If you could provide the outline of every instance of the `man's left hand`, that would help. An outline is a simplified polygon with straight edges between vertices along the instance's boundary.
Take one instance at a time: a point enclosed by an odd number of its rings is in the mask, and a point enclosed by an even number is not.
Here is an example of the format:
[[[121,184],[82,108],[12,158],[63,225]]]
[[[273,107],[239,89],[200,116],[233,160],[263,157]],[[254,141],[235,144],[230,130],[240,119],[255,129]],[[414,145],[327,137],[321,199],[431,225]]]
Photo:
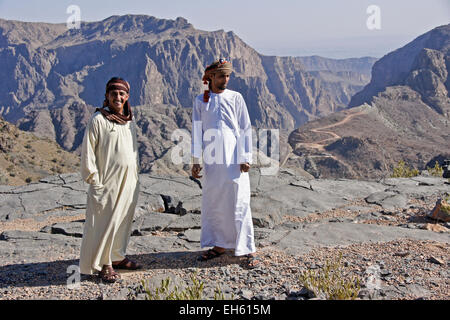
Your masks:
[[[244,164],[240,164],[240,171],[243,172],[248,172],[250,168],[250,164],[248,163],[242,163]]]

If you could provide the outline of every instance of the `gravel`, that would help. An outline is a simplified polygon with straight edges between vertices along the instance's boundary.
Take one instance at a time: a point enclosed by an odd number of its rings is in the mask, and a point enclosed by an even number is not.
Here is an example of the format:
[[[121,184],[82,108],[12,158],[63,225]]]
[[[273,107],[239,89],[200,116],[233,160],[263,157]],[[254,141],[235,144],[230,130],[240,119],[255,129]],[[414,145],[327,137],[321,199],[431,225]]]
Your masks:
[[[78,287],[70,289],[67,284],[67,280],[70,275],[65,272],[69,266],[78,262],[78,252],[68,252],[64,258],[73,260],[58,260],[11,266],[5,265],[0,267],[0,299],[144,299],[141,280],[163,279],[167,277],[181,279],[178,283],[192,284],[190,275],[194,275],[205,284],[205,299],[214,299],[214,288],[220,287],[226,298],[253,300],[284,299],[290,300],[309,299],[314,297],[298,280],[300,273],[314,266],[317,270],[324,266],[327,261],[342,254],[342,258],[348,278],[358,276],[362,281],[360,299],[448,299],[450,295],[450,281],[448,276],[449,250],[447,245],[431,241],[415,241],[407,239],[385,243],[361,244],[332,248],[317,248],[307,255],[297,256],[289,256],[283,252],[266,247],[259,250],[260,264],[256,269],[250,270],[243,268],[242,258],[235,257],[230,250],[224,255],[211,261],[203,262],[196,261],[199,251],[178,253],[178,258],[171,254],[139,255],[131,256],[145,267],[136,272],[120,271],[121,280],[113,284],[104,284],[95,276],[82,276]],[[364,284],[367,280],[367,269],[372,266],[380,266],[380,287],[374,290],[368,290]],[[437,264],[433,261],[446,261],[442,264]]]
[[[214,289],[219,288],[227,299],[262,300],[290,300],[323,299],[315,296],[299,282],[299,275],[308,269],[319,271],[331,260],[342,255],[342,263],[348,279],[355,276],[359,277],[362,284],[358,299],[413,299],[447,300],[450,296],[450,252],[448,244],[429,240],[402,239],[380,243],[359,243],[342,246],[312,248],[307,254],[291,255],[269,243],[260,242],[257,254],[260,259],[260,265],[252,270],[244,269],[243,258],[234,256],[232,251],[210,261],[203,262],[197,261],[200,251],[181,247],[175,252],[150,252],[138,247],[129,257],[143,264],[143,269],[136,271],[119,271],[122,279],[113,284],[104,284],[95,276],[82,275],[77,283],[75,270],[79,257],[79,238],[60,235],[54,235],[59,242],[53,246],[43,246],[39,256],[29,256],[27,247],[14,246],[6,241],[0,241],[3,252],[7,252],[0,263],[0,299],[56,299],[60,300],[133,299],[141,300],[146,298],[141,281],[149,281],[153,288],[163,279],[168,277],[181,286],[190,285],[192,274],[205,284],[204,299],[214,299]],[[363,200],[355,201],[347,206],[324,212],[311,214],[306,217],[287,217],[284,223],[297,224],[332,220],[334,224],[354,219],[359,223],[369,223],[420,228],[429,224],[446,228],[446,224],[429,221],[426,215],[436,202],[432,197],[420,199],[409,199],[409,208],[388,211],[375,204],[368,204]],[[53,224],[84,220],[84,215],[48,217],[39,221],[26,219],[0,223],[0,233],[10,230],[38,231]],[[179,232],[175,230],[163,231],[151,231],[151,237],[163,239],[177,239]],[[377,215],[364,215],[376,219],[356,219],[356,217],[377,211]],[[265,235],[263,230],[258,236],[263,240]],[[434,232],[448,232],[442,229]],[[377,284],[374,288],[371,279]]]

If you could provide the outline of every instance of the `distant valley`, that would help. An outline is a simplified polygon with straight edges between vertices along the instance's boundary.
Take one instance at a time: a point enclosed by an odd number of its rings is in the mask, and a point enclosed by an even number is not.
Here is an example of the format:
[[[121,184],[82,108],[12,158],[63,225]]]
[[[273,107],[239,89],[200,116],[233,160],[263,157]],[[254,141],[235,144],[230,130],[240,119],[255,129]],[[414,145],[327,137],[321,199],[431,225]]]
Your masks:
[[[406,46],[378,60],[374,58],[330,59],[316,56],[306,57],[281,57],[261,55],[232,32],[198,30],[184,19],[169,20],[137,15],[111,16],[103,21],[83,23],[80,30],[66,30],[65,25],[0,20],[0,76],[9,80],[0,90],[0,117],[39,137],[57,142],[64,149],[78,156],[85,127],[95,108],[102,104],[105,83],[113,75],[123,75],[131,84],[131,103],[136,111],[141,168],[143,172],[182,175],[188,175],[189,165],[174,166],[170,160],[170,154],[175,145],[170,136],[177,129],[191,130],[190,112],[194,97],[205,89],[200,78],[206,65],[222,55],[232,60],[234,71],[229,88],[243,93],[255,129],[280,129],[280,161],[283,166],[321,177],[375,178],[386,174],[396,161],[403,158],[414,166],[422,167],[434,157],[448,155],[448,97],[449,81],[448,26],[437,28]],[[346,117],[357,112],[358,116]]]

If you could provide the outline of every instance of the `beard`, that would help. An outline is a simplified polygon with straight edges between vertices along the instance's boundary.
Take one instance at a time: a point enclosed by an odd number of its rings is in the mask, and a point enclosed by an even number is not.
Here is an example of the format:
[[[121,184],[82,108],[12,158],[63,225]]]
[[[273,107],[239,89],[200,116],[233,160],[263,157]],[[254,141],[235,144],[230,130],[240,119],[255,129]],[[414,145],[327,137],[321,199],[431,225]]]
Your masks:
[[[222,84],[224,85],[219,85],[217,88],[220,90],[224,90],[228,87],[227,86],[226,84]]]
[[[124,108],[125,103],[124,103],[119,106],[114,105],[116,104],[110,103],[109,102],[108,106],[112,112],[119,114],[123,114]]]

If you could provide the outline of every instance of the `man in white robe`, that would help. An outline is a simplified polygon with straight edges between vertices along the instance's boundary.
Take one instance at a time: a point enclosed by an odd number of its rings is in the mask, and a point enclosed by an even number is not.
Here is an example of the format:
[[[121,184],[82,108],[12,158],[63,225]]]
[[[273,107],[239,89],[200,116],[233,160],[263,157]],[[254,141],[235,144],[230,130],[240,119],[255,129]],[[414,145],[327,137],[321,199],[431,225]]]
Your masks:
[[[141,266],[126,258],[125,253],[131,233],[131,228],[139,191],[138,176],[138,153],[136,137],[136,128],[128,101],[130,88],[128,82],[120,78],[112,78],[107,85],[103,108],[97,109],[87,125],[82,145],[81,164],[82,179],[90,185],[88,190],[86,216],[80,254],[80,272],[84,274],[93,274],[99,272],[99,277],[106,282],[114,282],[121,277],[114,269],[137,269]]]
[[[226,88],[232,70],[231,64],[222,58],[206,68],[203,80],[205,84],[209,84],[209,89],[203,94],[196,97],[193,108],[192,123],[192,146],[191,150],[193,162],[192,173],[193,178],[200,178],[201,164],[203,159],[205,170],[202,191],[201,224],[201,247],[214,247],[201,255],[200,260],[208,260],[219,256],[224,253],[225,249],[234,249],[235,256],[247,256],[247,267],[255,267],[255,251],[254,234],[250,204],[250,184],[248,171],[252,162],[251,122],[245,102],[241,94]]]

